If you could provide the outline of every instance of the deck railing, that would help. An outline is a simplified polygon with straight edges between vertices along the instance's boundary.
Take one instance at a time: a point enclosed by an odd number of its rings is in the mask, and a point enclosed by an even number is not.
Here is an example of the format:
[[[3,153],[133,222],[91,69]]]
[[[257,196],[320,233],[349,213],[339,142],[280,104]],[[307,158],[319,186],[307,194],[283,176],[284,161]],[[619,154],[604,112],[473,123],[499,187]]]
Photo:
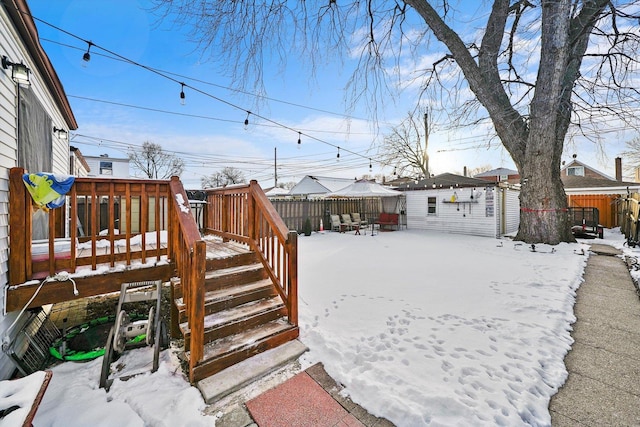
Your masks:
[[[297,266],[297,233],[288,229],[256,181],[252,181],[247,185],[232,186],[219,189],[207,190],[207,203],[204,218],[204,227],[206,232],[216,234],[225,239],[236,241],[246,244],[259,255],[261,261],[287,307],[289,320],[293,325],[298,325]]]
[[[113,268],[116,263],[129,265],[138,260],[143,263],[166,256],[175,266],[175,277],[179,278],[190,329],[190,373],[202,361],[204,353],[204,305],[206,258],[206,243],[202,239],[181,182],[177,177],[167,180],[108,179],[104,178],[76,178],[67,198],[66,207],[49,210],[45,215],[47,225],[44,240],[45,249],[40,257],[33,255],[33,204],[22,178],[25,171],[19,167],[10,170],[10,201],[9,205],[10,239],[10,285],[18,285],[31,280],[55,275],[57,271],[63,270],[73,273],[79,266],[89,266],[93,271],[105,265]],[[204,207],[203,231],[248,245],[257,254],[287,307],[289,322],[298,326],[297,281],[297,233],[288,229],[255,180],[248,185],[207,191],[207,203]],[[61,242],[68,246],[61,249]]]
[[[171,218],[170,224],[175,224],[170,229],[169,248],[170,258],[174,260],[182,291],[183,300],[187,308],[187,316],[191,335],[190,344],[189,370],[192,374],[196,365],[202,360],[204,352],[204,303],[206,259],[206,243],[201,239],[197,224],[192,215],[185,190],[177,177],[173,177],[170,182],[170,188],[172,201]],[[172,321],[172,327],[177,323]],[[177,331],[171,331],[175,336]],[[171,313],[173,318],[176,313]]]
[[[67,202],[63,207],[35,214],[30,196],[21,178],[25,172],[23,168],[11,168],[10,173],[10,201],[9,205],[10,231],[10,284],[14,285],[53,275],[58,271],[64,270],[72,273],[82,266],[89,266],[94,271],[101,265],[113,266],[117,263],[132,264],[134,260],[144,263],[154,260],[159,261],[163,255],[167,255],[166,236],[169,226],[168,210],[169,196],[169,181],[154,180],[88,178],[77,178],[67,196]]]

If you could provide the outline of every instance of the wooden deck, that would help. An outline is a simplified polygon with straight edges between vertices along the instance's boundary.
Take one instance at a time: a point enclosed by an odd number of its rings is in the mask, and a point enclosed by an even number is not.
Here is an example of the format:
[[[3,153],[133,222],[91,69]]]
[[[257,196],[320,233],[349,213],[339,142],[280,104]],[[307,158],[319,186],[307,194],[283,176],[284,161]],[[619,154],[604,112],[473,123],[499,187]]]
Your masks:
[[[124,260],[115,262],[113,267],[108,263],[98,264],[97,269],[93,271],[89,265],[79,267],[70,276],[76,283],[79,294],[74,296],[72,283],[68,281],[60,282],[53,280],[44,284],[28,308],[74,300],[120,291],[121,283],[148,280],[162,280],[166,282],[173,278],[174,267],[172,263],[167,260],[166,256],[161,256],[158,261],[155,257],[145,262],[134,260],[129,264]],[[222,238],[208,235],[205,239],[207,260],[223,260],[234,256],[251,252],[248,246],[237,242],[223,242]],[[29,300],[46,276],[42,276],[27,282],[9,287],[7,291],[7,311],[21,310]],[[91,248],[78,245],[78,259],[88,258],[92,256]],[[96,251],[98,256],[110,254],[110,247],[97,247]],[[157,246],[155,242],[147,244],[145,249],[147,253],[155,253]],[[131,245],[131,252],[142,252],[142,245]],[[166,250],[166,242],[161,241],[160,248]],[[124,250],[121,246],[116,246],[118,251]]]
[[[178,176],[167,180],[118,179],[77,177],[68,194],[65,209],[49,209],[45,215],[34,219],[34,205],[22,179],[25,169],[11,168],[10,173],[9,229],[10,233],[9,278],[5,301],[8,312],[95,296],[119,292],[122,283],[157,280],[171,283],[173,306],[171,316],[171,331],[175,334],[186,320],[185,345],[188,349],[189,376],[192,381],[298,336],[297,272],[297,233],[288,229],[256,181],[207,191],[201,214],[202,222],[196,223],[188,196]],[[278,296],[282,303],[223,326],[224,335],[241,335],[246,330],[286,317],[289,328],[263,335],[258,346],[248,342],[229,353],[204,360],[204,346],[220,337],[220,331],[214,332],[204,319],[228,304],[240,305]],[[248,285],[235,290],[224,302],[210,299],[210,292],[229,286],[238,286],[244,281]],[[255,264],[248,273],[236,272],[237,266]],[[34,242],[34,236],[42,234],[43,228],[48,233],[44,240]]]

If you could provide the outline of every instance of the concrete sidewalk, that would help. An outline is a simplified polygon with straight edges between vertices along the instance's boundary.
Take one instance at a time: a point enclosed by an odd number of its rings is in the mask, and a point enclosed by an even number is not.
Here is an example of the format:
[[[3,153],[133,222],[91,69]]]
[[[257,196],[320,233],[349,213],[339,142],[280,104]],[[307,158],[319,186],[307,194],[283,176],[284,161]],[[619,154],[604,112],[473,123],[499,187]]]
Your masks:
[[[605,245],[593,244],[584,277],[584,281],[578,289],[574,312],[577,318],[572,334],[575,342],[565,358],[565,364],[569,373],[567,381],[551,399],[549,408],[553,426],[640,426],[640,302],[627,267],[619,255],[621,251]]]

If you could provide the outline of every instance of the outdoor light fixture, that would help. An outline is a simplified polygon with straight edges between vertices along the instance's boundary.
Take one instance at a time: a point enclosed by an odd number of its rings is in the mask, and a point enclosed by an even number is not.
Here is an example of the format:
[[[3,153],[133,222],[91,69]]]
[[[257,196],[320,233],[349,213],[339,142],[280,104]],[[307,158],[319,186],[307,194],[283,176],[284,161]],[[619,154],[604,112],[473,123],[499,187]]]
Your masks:
[[[249,123],[249,117],[251,113],[250,111],[247,111],[247,115],[244,121],[244,125],[245,131],[248,127]]]
[[[67,140],[68,136],[68,132],[65,130],[61,128],[58,128],[54,126],[53,131],[58,137],[59,139],[63,140]]]
[[[186,97],[184,92],[184,88],[185,84],[183,83],[181,83],[180,101],[181,105],[183,105],[183,107],[186,103]]]
[[[2,56],[2,68],[7,69],[11,66],[12,72],[11,77],[15,82],[21,86],[26,87],[30,87],[30,79],[29,75],[30,71],[28,67],[22,63],[17,63],[11,62],[6,56]]]
[[[94,44],[90,41],[87,42],[88,46],[87,51],[83,54],[83,58],[84,63],[88,63],[89,62],[91,58],[90,52],[91,46]],[[85,64],[84,64],[85,66],[87,65]]]
[[[340,155],[340,147],[337,147],[337,152],[336,161],[338,161],[339,163]]]

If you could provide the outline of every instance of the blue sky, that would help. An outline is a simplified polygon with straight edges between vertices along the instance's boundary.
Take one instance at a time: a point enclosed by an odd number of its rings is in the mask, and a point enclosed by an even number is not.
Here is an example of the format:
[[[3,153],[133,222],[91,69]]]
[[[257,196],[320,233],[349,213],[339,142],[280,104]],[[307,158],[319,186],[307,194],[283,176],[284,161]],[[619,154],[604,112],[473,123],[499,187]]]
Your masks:
[[[72,133],[72,143],[86,155],[108,154],[113,157],[126,157],[126,152],[149,140],[184,158],[187,167],[181,178],[187,188],[200,188],[200,178],[227,166],[241,169],[247,179],[257,179],[264,188],[274,184],[274,152],[277,148],[278,182],[298,181],[305,175],[331,176],[353,178],[366,174],[391,176],[393,168],[379,164],[376,145],[392,126],[398,125],[417,101],[417,93],[410,90],[380,108],[376,121],[365,104],[357,105],[349,117],[344,101],[344,88],[355,64],[348,58],[320,64],[313,79],[303,57],[290,56],[284,71],[274,67],[265,68],[265,83],[268,99],[258,102],[254,96],[230,91],[231,81],[223,74],[221,65],[211,60],[189,41],[185,30],[173,27],[169,22],[158,22],[157,17],[147,10],[149,3],[131,0],[80,0],[66,1],[30,0],[29,5],[33,16],[47,23],[36,21],[42,45],[49,56],[64,86],[79,124],[78,130]],[[495,139],[487,149],[487,132],[463,129],[432,133],[429,147],[432,173],[462,172],[464,165],[471,169],[483,166],[514,168],[512,160]],[[607,148],[607,158],[597,156],[594,144],[577,142],[579,148],[568,148],[567,161],[576,150],[579,159],[606,173],[613,174],[613,158],[619,154],[620,144]],[[159,74],[114,58],[101,48],[150,68],[160,70]],[[252,115],[246,128],[244,124],[247,109],[285,127],[273,125]],[[91,61],[83,64],[82,57],[88,46],[83,40],[92,40]],[[181,81],[198,90],[185,89],[186,104],[180,105]],[[340,161],[336,160],[337,146],[341,146]],[[302,133],[302,144],[298,147],[298,131]]]

